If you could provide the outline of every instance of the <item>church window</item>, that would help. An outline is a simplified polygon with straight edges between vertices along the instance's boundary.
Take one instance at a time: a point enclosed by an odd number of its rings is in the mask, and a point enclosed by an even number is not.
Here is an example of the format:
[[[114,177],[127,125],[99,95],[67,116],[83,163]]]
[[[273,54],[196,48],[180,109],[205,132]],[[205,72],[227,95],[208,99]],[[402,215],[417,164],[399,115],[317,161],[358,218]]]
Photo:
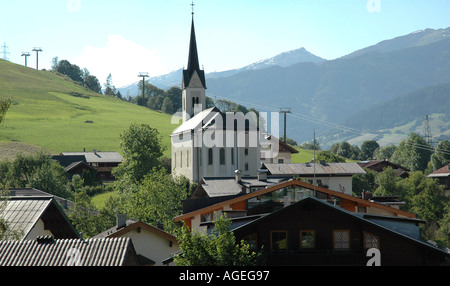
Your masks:
[[[186,157],[187,167],[189,167],[189,165],[190,153],[188,149]]]
[[[221,165],[225,165],[225,150],[226,149],[222,148],[220,150],[220,163]]]
[[[214,149],[210,148],[208,150],[208,165],[212,165],[213,163],[213,150]]]

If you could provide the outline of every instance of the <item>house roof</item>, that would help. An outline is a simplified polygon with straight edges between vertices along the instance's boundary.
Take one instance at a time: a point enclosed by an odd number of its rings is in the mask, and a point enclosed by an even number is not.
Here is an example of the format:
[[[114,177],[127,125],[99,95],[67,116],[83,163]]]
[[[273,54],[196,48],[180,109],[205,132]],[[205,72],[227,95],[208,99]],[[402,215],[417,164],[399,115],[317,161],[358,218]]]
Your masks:
[[[293,154],[296,154],[300,152],[288,144],[276,137],[272,135],[270,135],[270,139],[265,139],[265,141],[262,141],[261,144],[262,145],[274,144],[275,140],[279,147],[279,151],[287,151]]]
[[[391,166],[395,169],[401,169],[406,171],[410,171],[409,169],[398,164],[396,164],[387,160],[370,160],[368,161],[362,161],[358,163],[358,165],[364,168],[372,168],[377,165],[386,165]]]
[[[79,162],[81,161],[86,162],[86,157],[83,155],[65,155],[67,156],[61,155],[56,155],[52,156],[52,159],[57,161],[59,162],[61,166],[66,167],[75,162]]]
[[[156,227],[150,225],[146,223],[139,220],[135,220],[128,219],[126,222],[126,226],[119,228],[115,226],[95,236],[94,238],[113,237],[120,237],[125,235],[129,232],[134,230],[138,228],[144,229],[161,237],[163,237],[172,242],[177,242],[177,238],[174,236]]]
[[[428,175],[428,177],[445,177],[450,176],[450,164],[448,164],[444,166],[435,171]]]
[[[110,152],[97,151],[93,152],[62,152],[61,155],[64,156],[85,156],[86,162],[89,163],[120,163],[123,161],[123,157],[117,152]]]
[[[69,211],[74,205],[74,202],[61,197],[50,194],[34,188],[10,188],[8,196],[13,197],[13,196],[22,197],[53,197],[56,201],[65,211]]]
[[[213,107],[203,110],[190,119],[186,121],[177,128],[175,130],[172,134],[172,136],[177,135],[184,132],[190,132],[190,131],[203,128],[204,124],[219,113],[221,113],[219,109],[215,107]]]
[[[76,170],[80,168],[83,169],[92,170],[94,169],[85,162],[83,161],[77,161],[79,162],[74,162],[70,164],[66,167],[65,166],[65,171],[69,173],[71,172],[75,172]]]
[[[356,174],[365,174],[365,171],[356,163],[298,163],[286,164],[264,163],[262,169],[267,169],[270,175],[290,175],[311,176],[315,174],[318,176],[350,176]]]
[[[56,239],[46,236],[31,240],[13,240],[0,241],[0,266],[103,266],[125,266],[130,258],[137,266],[137,258],[134,262],[131,255],[136,256],[133,245],[130,238],[126,237],[118,238],[112,238],[90,239],[86,240],[80,239]]]
[[[415,217],[415,214],[400,210],[381,204],[338,192],[296,180],[291,179],[291,180],[270,186],[266,188],[247,194],[226,200],[216,203],[212,205],[183,214],[174,218],[175,223],[176,222],[192,218],[197,215],[209,213],[223,209],[223,207],[242,202],[252,198],[256,197],[288,187],[302,187],[311,190],[315,190],[332,196],[350,201],[365,206],[386,210],[395,214],[411,218]]]
[[[236,226],[233,230],[234,231],[262,222],[285,211],[289,208],[293,208],[299,206],[307,204],[318,204],[332,209],[336,211],[344,214],[355,220],[362,221],[363,223],[370,224],[376,227],[381,228],[404,238],[431,249],[438,252],[442,253],[449,257],[450,257],[450,250],[446,248],[440,248],[433,244],[420,240],[413,236],[407,235],[375,222],[369,219],[370,217],[374,217],[374,215],[357,213],[349,211],[343,208],[334,205],[328,202],[315,197],[307,197],[284,208],[275,211],[271,213],[257,218],[245,224]],[[391,217],[391,219],[396,219],[405,220],[405,218]]]
[[[202,179],[193,195],[201,191],[205,192],[208,197],[214,197],[235,195],[239,194],[243,192],[243,188],[260,187],[265,187],[280,183],[282,181],[286,180],[286,178],[268,178],[265,180],[260,180],[256,177],[251,177],[243,176],[238,183],[235,177],[205,177]]]
[[[6,201],[6,205],[4,211],[0,214],[7,222],[11,230],[15,231],[22,232],[24,239],[28,235],[41,218],[44,223],[46,229],[51,231],[56,238],[78,238],[79,234],[72,225],[64,212],[53,197],[43,195],[45,196],[9,196]]]

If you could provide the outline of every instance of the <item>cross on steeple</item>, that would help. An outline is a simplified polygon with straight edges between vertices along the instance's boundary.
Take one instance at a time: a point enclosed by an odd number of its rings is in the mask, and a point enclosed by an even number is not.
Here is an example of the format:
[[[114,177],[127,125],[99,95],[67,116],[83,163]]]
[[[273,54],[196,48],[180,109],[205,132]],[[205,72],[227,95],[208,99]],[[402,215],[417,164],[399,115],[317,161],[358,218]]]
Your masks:
[[[192,0],[192,4],[190,4],[192,7],[192,15],[194,15],[194,7],[195,5],[193,1]]]

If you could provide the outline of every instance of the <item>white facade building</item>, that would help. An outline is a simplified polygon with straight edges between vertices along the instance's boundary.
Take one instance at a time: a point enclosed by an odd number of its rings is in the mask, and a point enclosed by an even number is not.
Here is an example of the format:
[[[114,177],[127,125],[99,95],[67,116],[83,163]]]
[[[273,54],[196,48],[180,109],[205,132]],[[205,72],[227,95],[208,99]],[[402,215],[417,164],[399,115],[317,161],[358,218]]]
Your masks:
[[[187,69],[183,70],[182,87],[182,118],[183,122],[171,135],[171,152],[172,174],[185,176],[192,181],[198,182],[204,177],[226,177],[233,176],[237,170],[244,176],[253,176],[257,174],[257,169],[260,164],[259,139],[256,117],[251,113],[245,115],[241,113],[224,113],[215,107],[206,108],[206,86],[204,70],[200,69],[197,50],[194,23],[192,19],[188,64]]]

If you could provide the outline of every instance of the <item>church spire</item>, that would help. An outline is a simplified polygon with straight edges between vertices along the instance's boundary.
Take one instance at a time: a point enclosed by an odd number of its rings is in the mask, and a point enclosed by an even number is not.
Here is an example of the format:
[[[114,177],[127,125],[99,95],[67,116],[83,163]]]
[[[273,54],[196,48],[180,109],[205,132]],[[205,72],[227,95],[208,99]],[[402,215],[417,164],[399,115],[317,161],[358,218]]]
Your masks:
[[[189,53],[188,62],[188,70],[192,71],[201,69],[199,67],[199,63],[197,47],[195,32],[194,23],[194,18],[192,14],[191,34],[190,39]]]
[[[194,23],[194,13],[193,9],[194,5],[192,2],[192,14],[191,31],[189,49],[188,62],[187,69],[183,71],[183,86],[185,87],[189,86],[191,79],[196,71],[200,79],[201,83],[204,88],[206,88],[204,71],[200,69],[198,54]]]

